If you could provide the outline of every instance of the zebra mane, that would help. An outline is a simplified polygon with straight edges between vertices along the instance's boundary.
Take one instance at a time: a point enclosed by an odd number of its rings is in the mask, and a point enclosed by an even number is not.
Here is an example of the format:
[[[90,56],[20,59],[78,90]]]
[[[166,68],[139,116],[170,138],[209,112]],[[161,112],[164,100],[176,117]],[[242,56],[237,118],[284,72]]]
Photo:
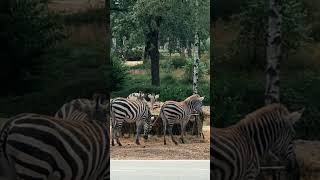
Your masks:
[[[183,101],[185,102],[190,102],[201,97],[199,96],[201,95],[195,94],[193,95],[192,95],[188,97]]]
[[[256,111],[250,113],[243,118],[239,123],[242,124],[246,124],[250,123],[254,121],[258,121],[262,119],[267,114],[269,114],[274,112],[278,112],[282,115],[280,116],[286,115],[290,114],[289,113],[288,109],[283,105],[281,104],[271,104],[266,106],[265,106],[256,110]],[[284,120],[283,118],[282,120]]]

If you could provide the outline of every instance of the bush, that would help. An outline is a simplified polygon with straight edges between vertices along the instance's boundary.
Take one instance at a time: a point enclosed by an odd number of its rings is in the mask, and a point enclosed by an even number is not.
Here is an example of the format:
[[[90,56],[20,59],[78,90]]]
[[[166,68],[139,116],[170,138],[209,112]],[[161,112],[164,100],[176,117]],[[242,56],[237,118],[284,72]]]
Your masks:
[[[193,80],[193,62],[194,60],[190,58],[188,58],[186,62],[185,66],[183,66],[183,67],[185,71],[183,78],[184,81],[188,82],[192,82]],[[198,74],[199,80],[206,74],[208,74],[209,70],[209,67],[204,62],[200,62],[199,65],[199,70]]]
[[[111,61],[111,70],[107,68],[109,66],[106,66],[105,73],[105,79],[111,81],[110,84],[111,91],[119,90],[123,87],[125,83],[128,78],[128,68],[126,67],[121,59],[115,56],[112,56]]]
[[[187,61],[186,62],[186,58],[177,56],[178,57],[172,57],[172,59],[170,61],[170,65],[174,68],[176,69],[181,68],[185,66]]]
[[[127,61],[138,61],[142,59],[143,55],[143,50],[139,49],[129,49],[124,52],[124,56]]]

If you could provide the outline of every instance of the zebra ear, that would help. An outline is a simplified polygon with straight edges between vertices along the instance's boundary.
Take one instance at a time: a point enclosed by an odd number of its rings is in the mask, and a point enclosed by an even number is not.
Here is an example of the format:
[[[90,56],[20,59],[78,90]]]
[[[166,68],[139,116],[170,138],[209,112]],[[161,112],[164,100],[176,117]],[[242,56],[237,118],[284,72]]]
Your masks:
[[[204,97],[200,97],[199,100],[202,101],[203,101],[205,97],[203,96]]]
[[[157,94],[156,96],[155,94],[155,99],[158,99],[159,98],[159,94]]]
[[[290,113],[286,118],[294,124],[300,119],[305,109],[306,108],[302,108],[301,110]]]
[[[148,98],[150,98],[151,100],[152,95],[150,94],[148,94]]]

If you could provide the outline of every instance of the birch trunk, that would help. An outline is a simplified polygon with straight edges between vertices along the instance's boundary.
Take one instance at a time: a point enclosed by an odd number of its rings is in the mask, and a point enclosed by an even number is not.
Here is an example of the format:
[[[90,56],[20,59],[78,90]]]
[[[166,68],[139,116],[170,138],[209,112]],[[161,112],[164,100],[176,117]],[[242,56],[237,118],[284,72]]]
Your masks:
[[[198,92],[198,79],[199,65],[200,61],[199,56],[199,38],[197,32],[195,36],[194,53],[194,57],[193,74],[193,94],[197,94]]]
[[[267,52],[266,79],[265,100],[265,104],[277,103],[280,102],[280,90],[279,85],[280,79],[279,74],[280,76],[280,70],[281,48],[281,18],[280,9],[281,7],[280,0],[269,0],[269,8],[268,23],[268,27],[267,48]]]

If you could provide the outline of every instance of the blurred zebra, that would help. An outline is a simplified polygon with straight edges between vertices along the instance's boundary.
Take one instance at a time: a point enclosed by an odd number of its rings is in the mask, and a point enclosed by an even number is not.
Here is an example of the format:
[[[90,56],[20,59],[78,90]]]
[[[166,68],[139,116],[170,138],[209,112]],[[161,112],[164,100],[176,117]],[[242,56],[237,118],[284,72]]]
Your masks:
[[[151,130],[152,126],[151,119],[151,113],[149,108],[146,103],[138,99],[137,100],[133,100],[125,98],[117,98],[112,101],[111,106],[112,131],[112,144],[114,147],[114,139],[116,139],[118,146],[122,146],[119,139],[121,132],[123,122],[132,123],[136,122],[136,145],[140,145],[139,139],[141,127],[143,126],[144,128],[144,138],[148,140],[148,134]]]
[[[211,166],[213,169],[211,172],[211,179],[228,180],[253,180],[260,172],[260,164],[263,156],[270,152],[288,163],[287,168],[292,169],[296,164],[293,142],[294,132],[293,124],[300,119],[303,112],[303,109],[299,111],[290,113],[284,105],[277,104],[273,104],[259,109],[245,117],[245,118],[235,125],[225,128],[213,128],[211,131],[211,146],[210,150],[211,158]]]
[[[148,98],[150,99],[150,103],[149,107],[153,110],[160,107],[158,100],[159,100],[159,94],[154,95],[156,94],[148,94]]]
[[[143,92],[139,91],[139,93],[135,93],[137,92],[129,94],[127,98],[128,99],[135,100],[139,100],[137,99],[146,101],[145,98],[145,94]]]
[[[86,112],[83,112],[78,109],[80,108],[76,108],[75,105],[76,104],[81,106],[82,107],[92,104],[92,100],[96,99],[96,97],[100,97],[101,100],[105,102],[106,98],[104,95],[98,94],[94,94],[92,98],[93,99],[88,99],[82,98],[71,100],[70,102],[66,103],[56,112],[54,117],[66,120],[78,120],[76,121],[83,120],[93,120],[89,118]],[[106,121],[109,122],[109,114],[110,113],[106,114]],[[106,106],[109,106],[110,103],[109,103],[106,102]],[[110,99],[110,101],[111,103],[112,99]]]
[[[5,155],[5,158],[13,163],[17,176],[21,179],[30,180],[39,179],[46,180],[51,179],[60,180],[75,180],[73,179],[89,180],[93,179],[102,180],[110,179],[109,156],[109,128],[106,122],[106,116],[109,112],[106,101],[100,97],[96,97],[96,99],[87,104],[74,103],[74,108],[81,112],[85,112],[90,121],[74,121],[59,119],[43,115],[28,113],[18,115],[9,119],[4,125],[0,135],[0,153]]]
[[[182,101],[183,102],[170,101],[166,101],[162,106],[160,110],[160,114],[158,118],[156,119],[162,119],[164,130],[163,128],[164,134],[164,143],[166,146],[166,133],[167,127],[171,137],[172,141],[177,145],[178,144],[176,140],[174,139],[172,129],[174,124],[176,123],[180,123],[181,125],[181,135],[180,140],[181,138],[182,143],[184,143],[184,137],[185,127],[189,121],[191,117],[193,112],[195,111],[199,112],[202,106],[202,101],[205,99],[197,94],[195,94]]]

